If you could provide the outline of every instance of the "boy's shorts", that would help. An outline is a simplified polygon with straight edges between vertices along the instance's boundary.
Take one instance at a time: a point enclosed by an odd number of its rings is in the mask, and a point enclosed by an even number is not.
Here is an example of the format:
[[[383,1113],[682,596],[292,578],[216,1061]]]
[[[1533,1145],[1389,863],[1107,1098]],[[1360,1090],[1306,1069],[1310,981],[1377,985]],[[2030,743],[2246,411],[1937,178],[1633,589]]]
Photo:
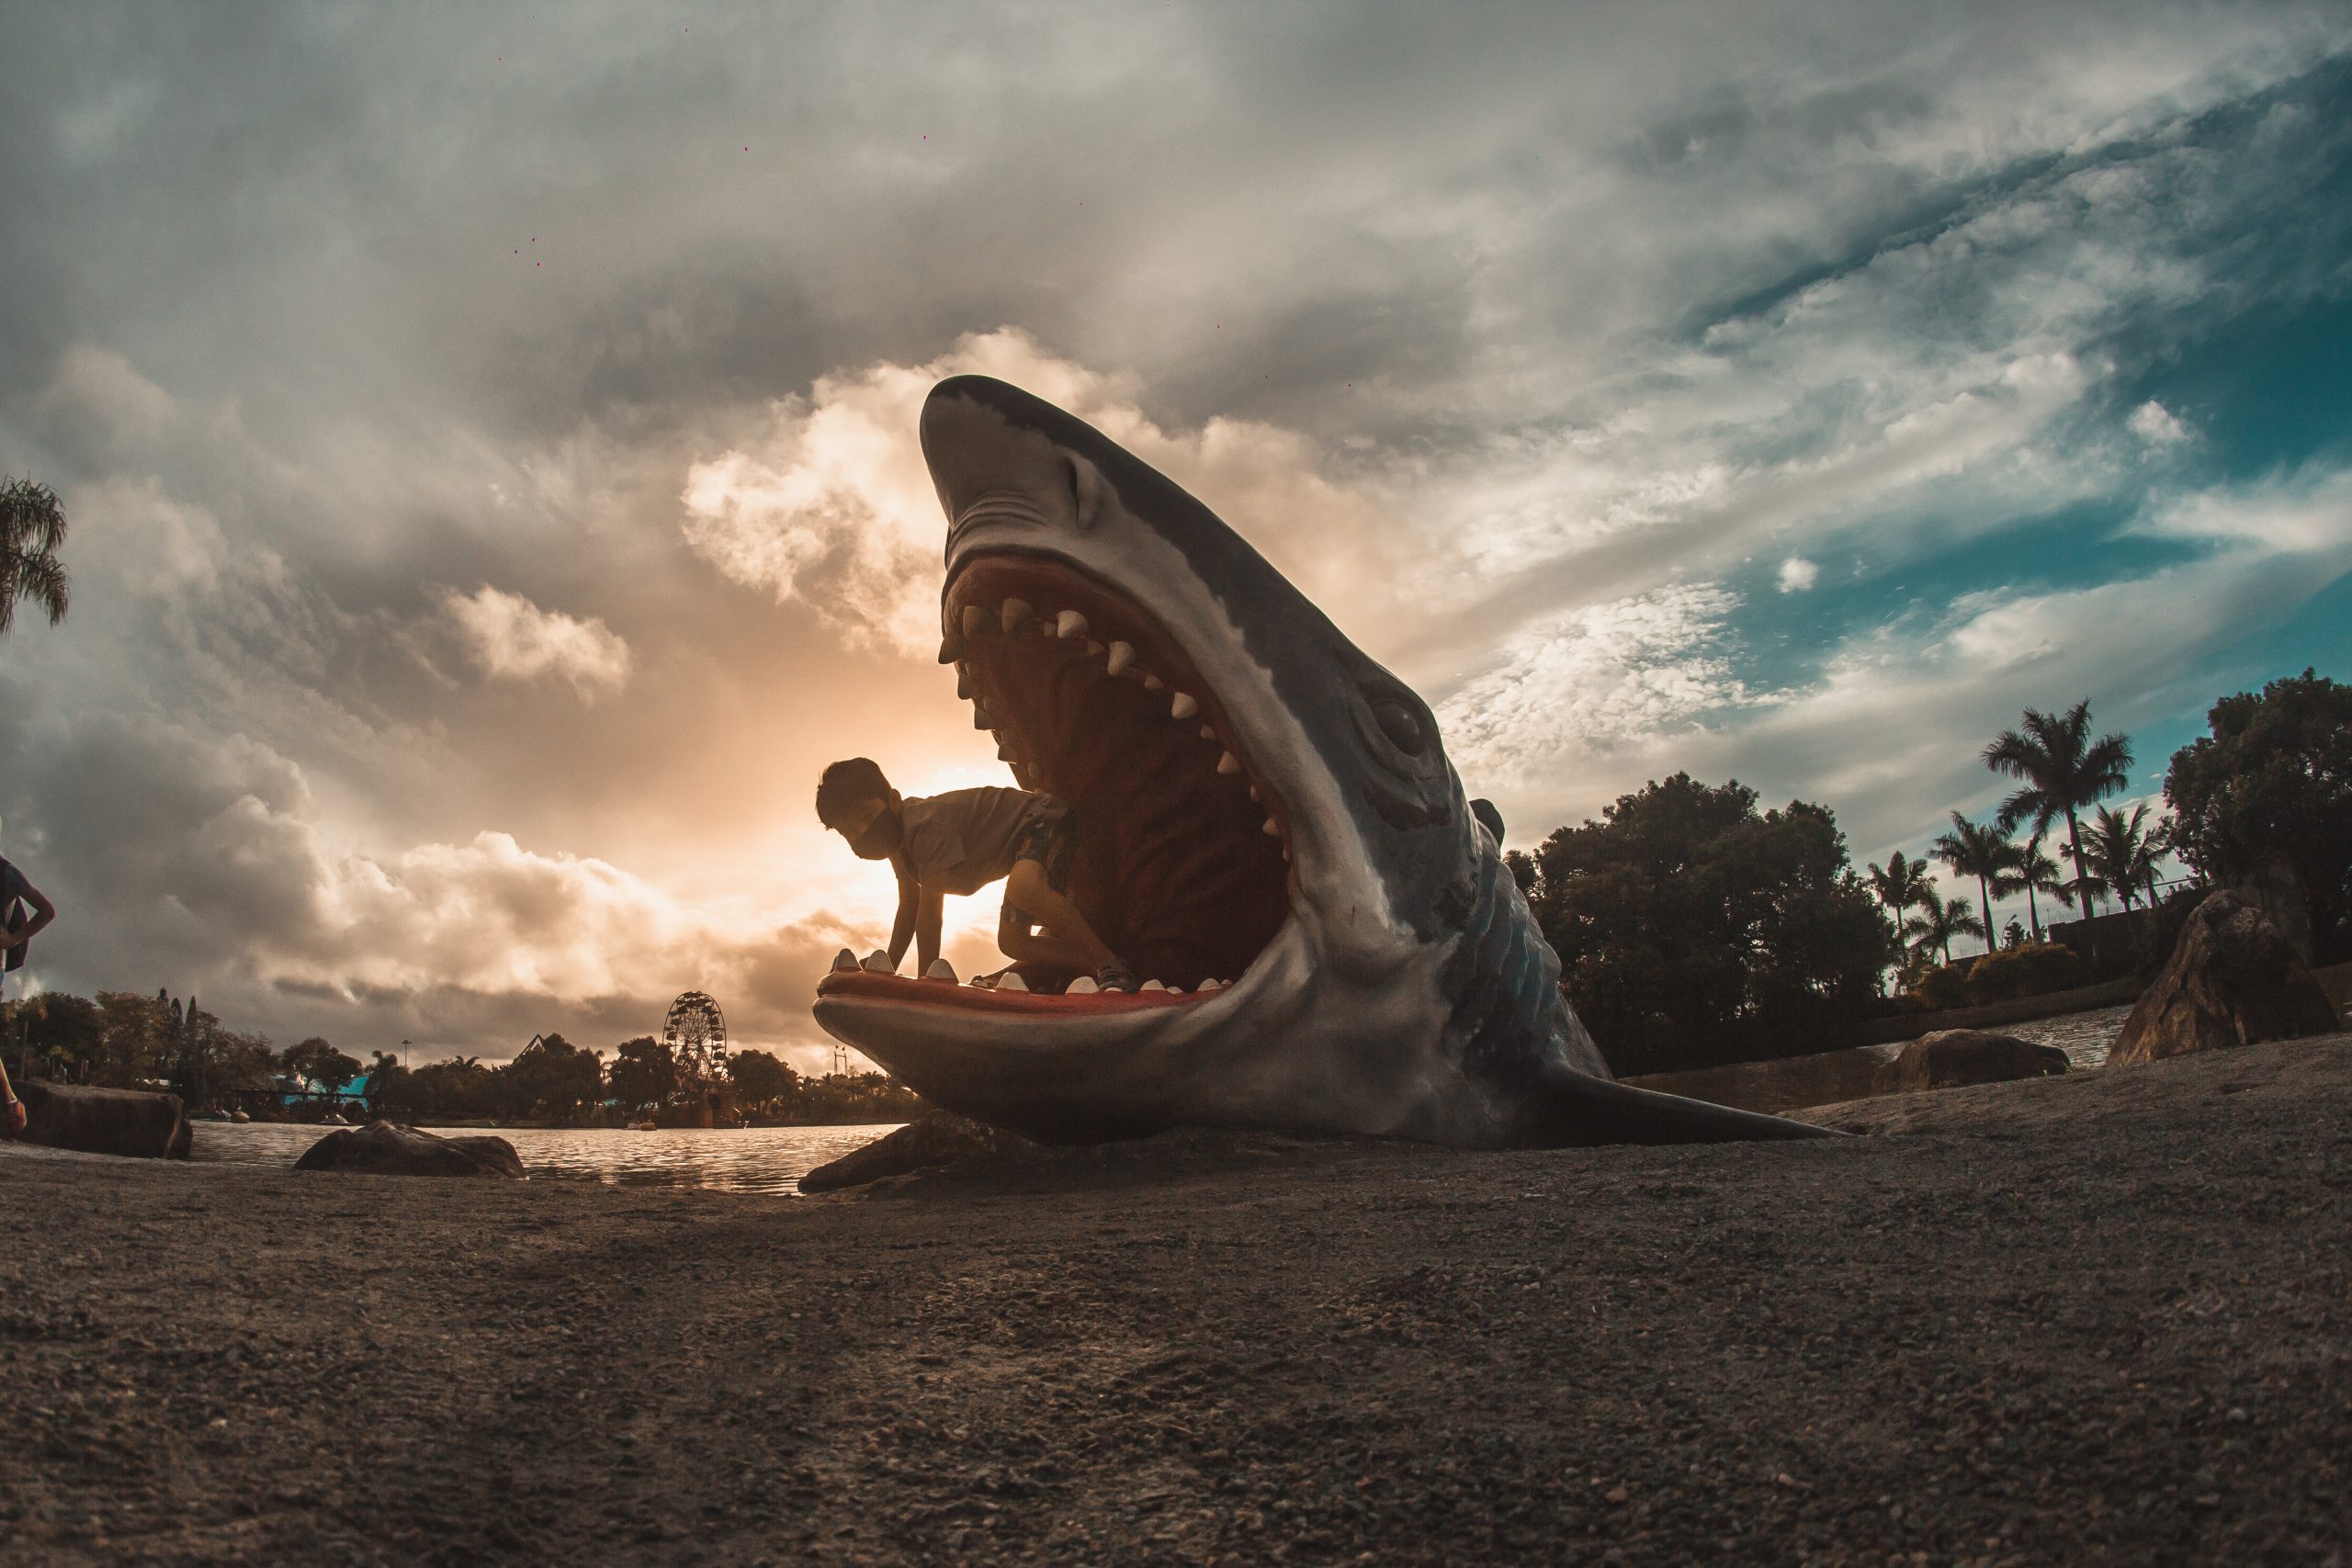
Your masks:
[[[1070,872],[1074,861],[1076,838],[1074,818],[1069,805],[1053,795],[1040,795],[1037,808],[1014,841],[1012,859],[1015,863],[1024,860],[1038,862],[1048,884],[1055,891],[1067,895]]]

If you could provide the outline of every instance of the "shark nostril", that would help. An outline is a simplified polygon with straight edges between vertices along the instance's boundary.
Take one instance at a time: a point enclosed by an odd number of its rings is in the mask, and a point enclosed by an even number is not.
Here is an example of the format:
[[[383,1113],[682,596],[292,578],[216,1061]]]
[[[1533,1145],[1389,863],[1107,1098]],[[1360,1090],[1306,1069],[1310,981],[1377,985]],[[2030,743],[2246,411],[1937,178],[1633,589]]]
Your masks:
[[[1090,530],[1099,518],[1105,487],[1100,472],[1086,459],[1072,454],[1066,457],[1070,479],[1074,521],[1080,531]]]

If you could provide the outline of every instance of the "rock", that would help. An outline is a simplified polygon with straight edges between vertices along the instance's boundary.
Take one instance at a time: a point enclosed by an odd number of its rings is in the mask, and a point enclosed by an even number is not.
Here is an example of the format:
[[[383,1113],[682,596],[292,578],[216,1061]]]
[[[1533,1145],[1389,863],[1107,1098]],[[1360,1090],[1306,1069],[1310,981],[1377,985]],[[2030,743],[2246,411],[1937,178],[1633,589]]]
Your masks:
[[[28,1125],[21,1141],[50,1147],[126,1156],[187,1159],[192,1135],[179,1098],[175,1094],[55,1083],[34,1079],[15,1086],[28,1114]]]
[[[814,1194],[863,1185],[927,1168],[946,1165],[972,1156],[995,1154],[1004,1142],[1027,1142],[945,1111],[933,1111],[879,1139],[805,1174],[798,1182],[802,1193]]]
[[[2234,889],[2271,920],[2302,963],[2309,965],[2313,955],[2307,900],[2293,865],[2282,857],[2273,856],[2256,868]]]
[[[2253,901],[2236,891],[2219,891],[2209,897],[2191,914],[2165,966],[2134,1006],[2107,1059],[2109,1066],[2144,1063],[2186,1053],[2330,1032],[2341,1027],[2335,1008],[2278,928]]]
[[[364,1128],[330,1133],[310,1147],[294,1165],[297,1170],[325,1170],[398,1175],[522,1179],[525,1173],[517,1153],[509,1140],[491,1135],[445,1137],[379,1120]]]
[[[1883,1094],[1938,1089],[2062,1074],[2069,1070],[2069,1060],[2063,1050],[1996,1032],[1957,1029],[1933,1032],[1907,1043],[1896,1057],[1881,1065],[1872,1076],[1871,1093]]]

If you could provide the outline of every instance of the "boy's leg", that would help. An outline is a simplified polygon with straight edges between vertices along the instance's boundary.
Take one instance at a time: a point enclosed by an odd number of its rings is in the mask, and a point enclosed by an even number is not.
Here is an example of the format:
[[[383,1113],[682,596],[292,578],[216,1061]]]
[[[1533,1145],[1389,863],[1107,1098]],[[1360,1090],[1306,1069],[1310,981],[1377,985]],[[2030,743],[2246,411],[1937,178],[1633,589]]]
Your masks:
[[[1008,876],[1008,893],[1002,905],[997,939],[1001,951],[1016,964],[1031,964],[1057,970],[1091,973],[1099,969],[1079,947],[1057,939],[1049,929],[1035,926],[1035,920],[1019,907],[1011,895]]]
[[[1000,941],[1000,948],[1017,964],[1027,964],[1076,973],[1093,974],[1101,968],[1078,947],[1057,938],[1048,931],[1038,931]]]
[[[1059,941],[1049,931],[1033,930],[1034,919],[1018,907],[1011,894],[1011,880],[1008,876],[1008,891],[1002,906],[997,940],[1001,951],[1016,964],[1035,964],[1060,969],[1090,972],[1092,968],[1084,953],[1070,944]]]
[[[1119,962],[1069,898],[1051,886],[1043,865],[1034,859],[1016,860],[1006,881],[1006,907],[1049,929],[1051,935],[1022,933],[1022,943],[1033,951],[1017,954],[1007,945],[1008,956],[1057,963],[1091,974]],[[1018,923],[1009,918],[1001,929],[1001,946],[1012,925]]]

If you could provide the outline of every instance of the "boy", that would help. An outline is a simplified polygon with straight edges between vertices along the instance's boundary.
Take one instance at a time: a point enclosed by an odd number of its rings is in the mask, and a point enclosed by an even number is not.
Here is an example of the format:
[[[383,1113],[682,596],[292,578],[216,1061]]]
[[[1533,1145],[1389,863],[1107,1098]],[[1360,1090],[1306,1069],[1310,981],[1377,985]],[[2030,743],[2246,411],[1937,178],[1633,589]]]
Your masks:
[[[1001,877],[1006,885],[997,942],[1008,958],[1090,974],[1102,990],[1136,991],[1139,978],[1104,945],[1066,894],[1075,847],[1075,825],[1068,805],[1054,795],[1001,787],[959,789],[931,797],[902,798],[870,759],[855,758],[831,763],[822,774],[815,800],[820,821],[843,837],[861,859],[890,861],[899,882],[899,903],[887,955],[894,972],[911,937],[917,945],[918,972],[928,976],[939,952],[944,896],[970,894]]]

